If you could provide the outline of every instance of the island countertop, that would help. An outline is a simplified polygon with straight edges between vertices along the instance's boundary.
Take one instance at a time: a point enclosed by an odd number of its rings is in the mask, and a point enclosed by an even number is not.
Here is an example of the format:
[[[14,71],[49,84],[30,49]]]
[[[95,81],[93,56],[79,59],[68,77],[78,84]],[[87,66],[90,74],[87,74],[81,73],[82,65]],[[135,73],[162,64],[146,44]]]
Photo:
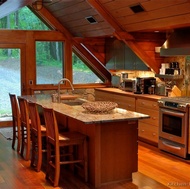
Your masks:
[[[132,181],[132,173],[138,171],[138,120],[147,118],[150,116],[130,111],[123,109],[118,108],[114,109],[112,113],[106,114],[92,114],[85,111],[81,105],[74,106],[70,106],[63,103],[53,103],[50,95],[36,95],[34,96],[22,96],[30,101],[36,102],[37,104],[54,109],[60,124],[60,128],[66,126],[70,131],[74,131],[82,133],[88,137],[88,149],[89,183],[92,188],[98,188],[102,186],[110,183],[117,182],[123,180]]]
[[[116,108],[109,113],[101,114],[95,114],[87,112],[84,108],[80,105],[71,106],[63,103],[53,103],[50,95],[46,95],[42,94],[44,95],[31,95],[21,96],[28,100],[34,102],[35,102],[40,105],[45,107],[52,108],[57,112],[81,121],[86,124],[95,123],[109,122],[122,121],[130,121],[134,120],[143,119],[149,118],[149,115],[139,113],[119,108]]]

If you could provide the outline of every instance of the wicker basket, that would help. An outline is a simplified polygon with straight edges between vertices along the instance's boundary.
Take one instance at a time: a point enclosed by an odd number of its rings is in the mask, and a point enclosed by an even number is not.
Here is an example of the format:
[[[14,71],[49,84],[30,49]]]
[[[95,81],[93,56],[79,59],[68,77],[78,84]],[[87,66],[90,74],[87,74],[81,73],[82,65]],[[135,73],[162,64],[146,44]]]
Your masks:
[[[86,110],[91,113],[108,113],[112,110],[118,106],[118,104],[114,102],[106,101],[97,101],[93,102],[86,102],[82,104],[82,107]]]

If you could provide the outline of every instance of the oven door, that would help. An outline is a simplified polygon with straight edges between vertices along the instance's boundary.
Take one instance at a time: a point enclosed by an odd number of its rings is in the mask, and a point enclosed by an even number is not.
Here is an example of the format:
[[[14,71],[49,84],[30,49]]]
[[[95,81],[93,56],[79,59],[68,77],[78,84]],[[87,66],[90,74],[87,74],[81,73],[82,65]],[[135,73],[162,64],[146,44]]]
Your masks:
[[[187,116],[188,118],[188,113],[186,112],[181,112],[168,109],[160,108],[160,113],[159,132],[159,141],[158,145],[159,149],[163,150],[178,156],[185,158],[187,157],[187,135],[188,121]]]
[[[159,136],[168,140],[176,142],[176,143],[185,144],[187,143],[187,136],[188,118],[188,113],[186,112],[182,112],[169,109],[161,108],[160,109],[160,113],[159,130]]]

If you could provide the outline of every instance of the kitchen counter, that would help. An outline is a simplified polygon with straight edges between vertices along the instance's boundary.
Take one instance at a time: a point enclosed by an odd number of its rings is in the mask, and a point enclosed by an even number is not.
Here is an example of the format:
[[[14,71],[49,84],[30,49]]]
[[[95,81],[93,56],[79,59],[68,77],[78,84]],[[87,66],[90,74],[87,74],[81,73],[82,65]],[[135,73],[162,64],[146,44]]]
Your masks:
[[[106,122],[121,121],[125,121],[142,119],[147,118],[150,116],[143,114],[142,114],[135,112],[130,111],[119,108],[116,108],[108,114],[94,114],[86,112],[82,106],[78,105],[71,106],[63,103],[53,103],[50,95],[33,95],[31,96],[25,96],[26,99],[29,100],[33,101],[40,105],[45,106],[49,108],[53,108],[55,111],[75,119],[84,122],[85,124],[96,123]]]
[[[88,113],[79,105],[75,106],[71,106],[61,103],[52,103],[51,96],[45,95],[37,95],[35,96],[23,96],[27,99],[37,103],[37,104],[51,108],[53,108],[58,115],[59,120],[63,127],[66,122],[66,127],[71,131],[77,131],[82,133],[86,135],[88,139],[88,148],[89,184],[91,188],[97,188],[110,183],[124,181],[122,180],[132,181],[132,173],[138,171],[138,120],[147,118],[150,116],[134,112],[118,108],[117,108],[110,114],[92,114]]]
[[[163,96],[156,95],[150,94],[135,94],[132,92],[122,91],[121,89],[115,88],[96,88],[96,90],[104,91],[106,92],[115,93],[128,96],[141,98],[152,99],[158,100],[159,99],[163,97]]]

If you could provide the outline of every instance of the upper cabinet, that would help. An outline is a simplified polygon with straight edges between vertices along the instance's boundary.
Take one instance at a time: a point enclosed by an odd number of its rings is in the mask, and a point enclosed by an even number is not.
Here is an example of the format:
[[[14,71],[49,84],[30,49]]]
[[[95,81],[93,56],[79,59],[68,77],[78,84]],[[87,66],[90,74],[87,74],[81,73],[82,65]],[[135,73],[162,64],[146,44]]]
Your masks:
[[[149,69],[139,57],[127,46],[123,42],[116,39],[107,39],[106,44],[106,65],[107,69],[122,70],[139,70],[148,71]]]

